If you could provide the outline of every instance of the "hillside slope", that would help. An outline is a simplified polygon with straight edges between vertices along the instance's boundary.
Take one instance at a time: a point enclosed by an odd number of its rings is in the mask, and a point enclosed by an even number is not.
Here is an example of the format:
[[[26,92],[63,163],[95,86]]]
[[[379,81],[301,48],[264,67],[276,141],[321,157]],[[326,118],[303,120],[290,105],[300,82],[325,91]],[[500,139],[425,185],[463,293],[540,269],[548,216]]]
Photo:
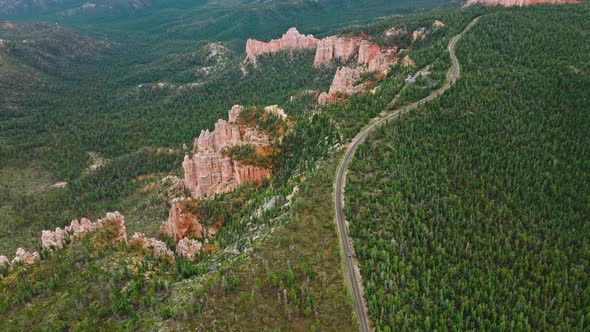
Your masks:
[[[544,6],[532,8],[503,10],[484,16],[456,47],[464,74],[451,91],[423,108],[375,132],[358,151],[347,181],[346,197],[347,214],[359,259],[370,314],[380,330],[415,329],[588,329],[587,307],[590,303],[588,269],[590,256],[589,223],[588,165],[590,132],[589,101],[587,97],[590,57],[590,10],[587,4],[575,6]],[[558,28],[546,22],[564,22]]]

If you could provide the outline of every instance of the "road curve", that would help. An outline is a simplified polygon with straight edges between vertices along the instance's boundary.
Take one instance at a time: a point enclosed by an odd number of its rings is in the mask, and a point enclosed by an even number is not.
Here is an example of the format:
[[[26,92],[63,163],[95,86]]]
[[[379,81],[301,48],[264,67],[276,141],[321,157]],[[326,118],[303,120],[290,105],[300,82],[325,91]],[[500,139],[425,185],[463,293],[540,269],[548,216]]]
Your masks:
[[[364,298],[359,269],[355,262],[353,257],[354,253],[348,234],[344,213],[344,193],[346,177],[346,172],[349,163],[358,147],[372,131],[391,120],[395,119],[407,112],[417,108],[421,105],[434,99],[442,94],[452,86],[460,76],[460,65],[454,51],[456,44],[461,38],[481,17],[481,16],[471,21],[461,33],[451,38],[448,45],[448,49],[452,62],[452,66],[448,71],[445,83],[438,89],[425,98],[394,111],[372,124],[366,127],[352,140],[342,160],[337,172],[335,182],[335,195],[334,193],[336,218],[338,226],[338,232],[345,260],[356,313],[359,321],[360,331],[365,332],[371,331],[366,303]]]

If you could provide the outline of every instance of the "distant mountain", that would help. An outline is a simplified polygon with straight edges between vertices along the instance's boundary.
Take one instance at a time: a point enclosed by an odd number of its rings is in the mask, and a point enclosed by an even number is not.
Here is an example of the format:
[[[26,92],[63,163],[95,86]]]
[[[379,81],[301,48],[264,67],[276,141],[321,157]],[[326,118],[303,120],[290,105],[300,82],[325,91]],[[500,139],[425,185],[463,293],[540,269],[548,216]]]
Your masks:
[[[0,88],[1,93],[0,100],[5,110],[13,109],[19,111],[22,100],[43,100],[42,96],[58,89],[63,78],[70,78],[74,66],[83,63],[96,59],[113,45],[107,41],[94,39],[83,34],[64,28],[57,24],[43,23],[20,24],[9,22],[0,23]]]
[[[114,13],[133,12],[149,6],[155,1],[151,0],[53,0],[0,0],[0,16],[10,17],[46,15],[67,16],[89,13],[103,13],[107,12]]]

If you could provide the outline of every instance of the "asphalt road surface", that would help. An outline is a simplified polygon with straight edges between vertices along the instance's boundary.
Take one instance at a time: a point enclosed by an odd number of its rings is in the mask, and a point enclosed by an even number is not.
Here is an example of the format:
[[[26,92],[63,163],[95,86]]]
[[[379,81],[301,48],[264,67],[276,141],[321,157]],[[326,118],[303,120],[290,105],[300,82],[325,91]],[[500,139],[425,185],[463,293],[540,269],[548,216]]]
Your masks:
[[[391,120],[395,119],[407,112],[417,108],[423,104],[432,100],[442,94],[452,86],[460,76],[460,65],[454,51],[456,44],[461,38],[481,17],[477,17],[469,23],[465,29],[459,34],[451,38],[448,45],[448,48],[452,62],[452,66],[448,71],[445,83],[438,89],[425,98],[394,111],[372,124],[366,127],[352,140],[344,156],[336,175],[335,184],[335,198],[336,216],[340,240],[344,254],[351,289],[354,303],[360,327],[360,331],[365,332],[371,331],[366,303],[364,298],[360,274],[359,270],[354,258],[354,251],[348,236],[344,210],[344,193],[346,176],[346,172],[349,163],[358,147],[372,131]]]

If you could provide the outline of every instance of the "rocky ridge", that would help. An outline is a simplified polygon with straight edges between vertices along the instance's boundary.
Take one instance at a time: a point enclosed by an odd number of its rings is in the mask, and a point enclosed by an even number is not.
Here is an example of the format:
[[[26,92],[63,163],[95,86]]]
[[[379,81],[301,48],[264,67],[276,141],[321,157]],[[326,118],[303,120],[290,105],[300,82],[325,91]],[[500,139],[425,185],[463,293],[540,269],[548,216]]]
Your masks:
[[[58,227],[53,231],[43,230],[41,237],[41,244],[44,249],[51,251],[62,248],[68,243],[83,236],[88,233],[96,231],[103,228],[113,227],[114,232],[111,239],[114,242],[127,242],[127,235],[125,227],[124,218],[118,211],[113,213],[108,213],[104,219],[100,219],[96,222],[92,222],[86,218],[82,218],[80,221],[74,220],[67,226],[62,229]],[[41,259],[41,255],[37,252],[29,252],[22,248],[18,248],[12,261],[9,261],[6,256],[0,256],[0,268],[4,267],[10,269],[17,263],[23,263],[29,265],[33,264]]]
[[[256,57],[262,54],[274,53],[286,50],[305,49],[311,49],[315,48],[314,67],[319,68],[332,65],[336,59],[348,65],[338,68],[330,87],[329,91],[320,93],[317,100],[320,105],[338,100],[339,98],[358,93],[366,90],[367,84],[358,81],[366,74],[376,72],[383,76],[389,72],[390,68],[399,61],[398,50],[397,46],[383,47],[368,39],[360,37],[349,37],[331,36],[318,40],[311,35],[300,35],[296,28],[290,28],[281,39],[272,40],[267,43],[249,39],[246,45],[246,57],[245,62],[256,63]],[[413,41],[423,38],[428,33],[428,29],[424,27],[416,30],[411,33],[403,29],[393,28],[385,32],[384,36],[390,38],[402,34],[410,34]],[[443,22],[437,20],[432,23],[432,29],[440,29],[446,27]],[[413,61],[406,57],[403,62],[404,65],[411,66]],[[356,57],[356,61],[352,64],[350,60]]]
[[[90,233],[103,229],[109,228],[109,241],[126,243],[133,247],[140,248],[148,253],[152,254],[156,257],[166,257],[174,261],[174,254],[163,241],[153,238],[148,238],[144,234],[136,232],[128,242],[124,216],[118,212],[109,213],[106,217],[95,222],[93,222],[86,218],[71,221],[70,225],[64,227],[63,229],[59,227],[53,231],[47,230],[42,231],[41,240],[41,246],[48,251],[52,251],[63,248],[68,244]],[[20,264],[31,265],[41,260],[41,256],[39,252],[30,252],[22,248],[17,248],[14,259],[10,260],[5,256],[0,254],[0,269],[6,269],[11,270],[15,265]],[[202,247],[202,243],[196,240],[181,237],[178,241],[176,252],[178,256],[194,260]],[[208,235],[215,233],[211,230]]]
[[[378,73],[382,76],[387,75],[391,67],[399,62],[398,52],[398,48],[394,46],[384,48],[367,40],[359,40],[358,47],[354,51],[358,51],[356,65],[348,65],[339,68],[334,77],[328,92],[322,92],[318,98],[318,104],[323,105],[323,104],[333,102],[344,96],[355,94],[366,90],[367,86],[366,82],[360,82],[363,75],[374,72]],[[413,41],[423,38],[428,32],[427,28],[423,27],[416,30],[411,33]],[[408,34],[409,32],[403,29],[393,28],[385,32],[385,37],[389,37],[401,34]],[[402,66],[414,66],[413,61],[406,55],[402,60]],[[432,25],[432,29],[441,29],[445,27],[444,23],[436,19]],[[322,62],[319,62],[320,65],[326,65]]]
[[[300,34],[298,30],[293,27],[288,30],[280,39],[274,39],[268,42],[264,42],[253,39],[248,39],[246,45],[246,50],[247,60],[255,64],[258,56],[265,54],[288,50],[312,49],[316,49],[318,41],[313,35],[306,35]]]
[[[89,232],[92,232],[104,227],[108,222],[113,221],[118,225],[118,234],[115,241],[127,241],[127,236],[124,222],[124,218],[120,213],[117,212],[113,213],[107,213],[106,218],[100,219],[94,223],[85,217],[80,220],[72,220],[69,226],[65,226],[64,229],[58,228],[54,231],[44,230],[42,231],[41,242],[43,248],[51,250],[58,248],[62,248],[67,241],[77,238]]]

